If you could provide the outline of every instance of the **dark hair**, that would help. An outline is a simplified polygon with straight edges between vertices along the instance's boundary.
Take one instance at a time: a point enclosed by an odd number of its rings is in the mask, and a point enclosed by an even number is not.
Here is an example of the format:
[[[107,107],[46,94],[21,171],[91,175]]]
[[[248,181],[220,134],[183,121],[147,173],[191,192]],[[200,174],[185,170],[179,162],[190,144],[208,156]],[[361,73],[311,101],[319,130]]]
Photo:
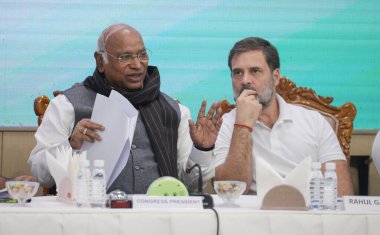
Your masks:
[[[280,68],[280,61],[277,49],[269,42],[266,40],[261,38],[255,37],[249,37],[235,43],[233,47],[230,51],[228,59],[228,65],[231,71],[231,61],[234,56],[242,53],[250,51],[261,50],[263,53],[266,59],[266,61],[272,72],[273,71],[277,68]]]

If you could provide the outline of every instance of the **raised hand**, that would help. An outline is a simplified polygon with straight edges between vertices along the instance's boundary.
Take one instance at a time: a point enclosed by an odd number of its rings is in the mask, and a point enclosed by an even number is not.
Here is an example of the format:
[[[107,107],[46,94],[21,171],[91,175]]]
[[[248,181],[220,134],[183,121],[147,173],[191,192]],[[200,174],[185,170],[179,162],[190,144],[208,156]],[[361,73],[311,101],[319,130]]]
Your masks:
[[[215,144],[218,133],[222,124],[221,113],[222,111],[217,102],[213,103],[211,107],[205,116],[206,108],[206,101],[203,101],[201,106],[199,110],[196,125],[193,120],[189,120],[190,131],[190,135],[193,142],[195,146],[207,149],[211,147]]]
[[[73,149],[80,149],[83,143],[83,141],[87,141],[93,143],[95,140],[99,141],[103,138],[96,133],[96,130],[104,131],[106,129],[101,125],[90,121],[90,119],[85,118],[78,122],[74,129],[70,138],[70,144]]]

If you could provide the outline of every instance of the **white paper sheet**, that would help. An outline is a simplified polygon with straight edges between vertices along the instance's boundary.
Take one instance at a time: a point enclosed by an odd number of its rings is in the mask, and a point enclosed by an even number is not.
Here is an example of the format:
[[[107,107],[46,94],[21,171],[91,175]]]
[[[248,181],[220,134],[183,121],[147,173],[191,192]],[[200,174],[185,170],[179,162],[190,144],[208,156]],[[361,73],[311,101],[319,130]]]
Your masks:
[[[264,159],[260,157],[256,157],[256,167],[257,189],[257,193],[258,203],[261,207],[263,199],[267,192],[271,189],[276,186],[283,185],[290,185],[298,189],[302,194],[308,207],[310,201],[309,194],[309,181],[311,165],[311,156],[306,158],[294,169],[284,178],[269,165]]]
[[[128,137],[120,156],[119,160],[116,162],[115,167],[113,171],[109,177],[109,182],[108,180],[107,188],[108,188],[120,173],[125,166],[129,158],[130,151],[133,138],[137,120],[138,114],[138,112],[130,102],[123,96],[119,93],[113,90],[112,90],[110,95],[109,98],[110,99],[119,103],[128,117],[128,125],[126,130],[125,130]]]
[[[86,150],[88,159],[92,161],[94,160],[101,159],[105,161],[105,171],[107,179],[107,189],[120,173],[127,163],[129,156],[130,146],[132,141],[138,114],[137,110],[120,94],[113,90],[109,98],[99,94],[97,94],[91,118],[91,120],[104,126],[106,130],[96,132],[102,137],[102,141],[95,141],[94,143],[84,142],[81,150]]]
[[[137,118],[138,112],[130,102],[123,96],[119,93],[113,90],[112,90],[110,94],[109,98],[115,101],[119,102],[119,103],[124,110],[127,116],[131,118]]]

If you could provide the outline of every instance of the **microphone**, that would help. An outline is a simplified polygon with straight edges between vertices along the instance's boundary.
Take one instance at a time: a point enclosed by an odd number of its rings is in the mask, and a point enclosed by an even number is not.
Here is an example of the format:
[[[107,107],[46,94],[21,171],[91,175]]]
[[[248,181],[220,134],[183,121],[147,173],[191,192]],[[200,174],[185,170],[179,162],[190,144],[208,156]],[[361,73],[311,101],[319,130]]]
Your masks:
[[[196,163],[191,168],[187,168],[185,172],[188,174],[190,174],[193,169],[196,168],[197,168],[199,173],[198,176],[198,183],[197,188],[198,186],[198,191],[194,193],[190,193],[190,196],[200,196],[202,197],[203,207],[206,208],[213,208],[213,201],[212,197],[208,194],[203,192],[203,185],[202,174],[200,165]]]
[[[203,193],[203,186],[202,188],[203,181],[202,176],[201,169],[200,165],[196,163],[196,164],[191,167],[192,168],[187,168],[186,171],[187,174],[190,174],[192,170],[196,167],[198,168],[199,175],[198,178],[198,183],[197,188],[198,186],[198,192],[196,193]]]

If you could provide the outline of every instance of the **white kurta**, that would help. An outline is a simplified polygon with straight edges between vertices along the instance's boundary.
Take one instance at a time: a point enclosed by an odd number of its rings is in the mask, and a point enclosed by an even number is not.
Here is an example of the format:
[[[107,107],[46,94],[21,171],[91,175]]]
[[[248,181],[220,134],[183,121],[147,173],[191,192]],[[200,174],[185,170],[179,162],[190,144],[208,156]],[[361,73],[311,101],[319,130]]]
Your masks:
[[[46,160],[46,152],[49,151],[54,154],[54,149],[62,145],[68,145],[68,140],[74,128],[74,109],[72,105],[64,95],[59,95],[50,102],[44,116],[43,121],[37,131],[35,137],[37,144],[32,151],[28,160],[32,173],[43,186],[50,187],[54,185],[54,180],[49,171]],[[213,157],[207,152],[200,151],[195,148],[190,137],[188,120],[191,118],[189,109],[179,103],[181,118],[178,132],[177,155],[177,166],[180,179],[188,186],[192,189],[196,188],[198,173],[195,169],[189,174],[185,173],[186,168],[193,166],[195,162],[201,165],[204,184],[214,176]]]

